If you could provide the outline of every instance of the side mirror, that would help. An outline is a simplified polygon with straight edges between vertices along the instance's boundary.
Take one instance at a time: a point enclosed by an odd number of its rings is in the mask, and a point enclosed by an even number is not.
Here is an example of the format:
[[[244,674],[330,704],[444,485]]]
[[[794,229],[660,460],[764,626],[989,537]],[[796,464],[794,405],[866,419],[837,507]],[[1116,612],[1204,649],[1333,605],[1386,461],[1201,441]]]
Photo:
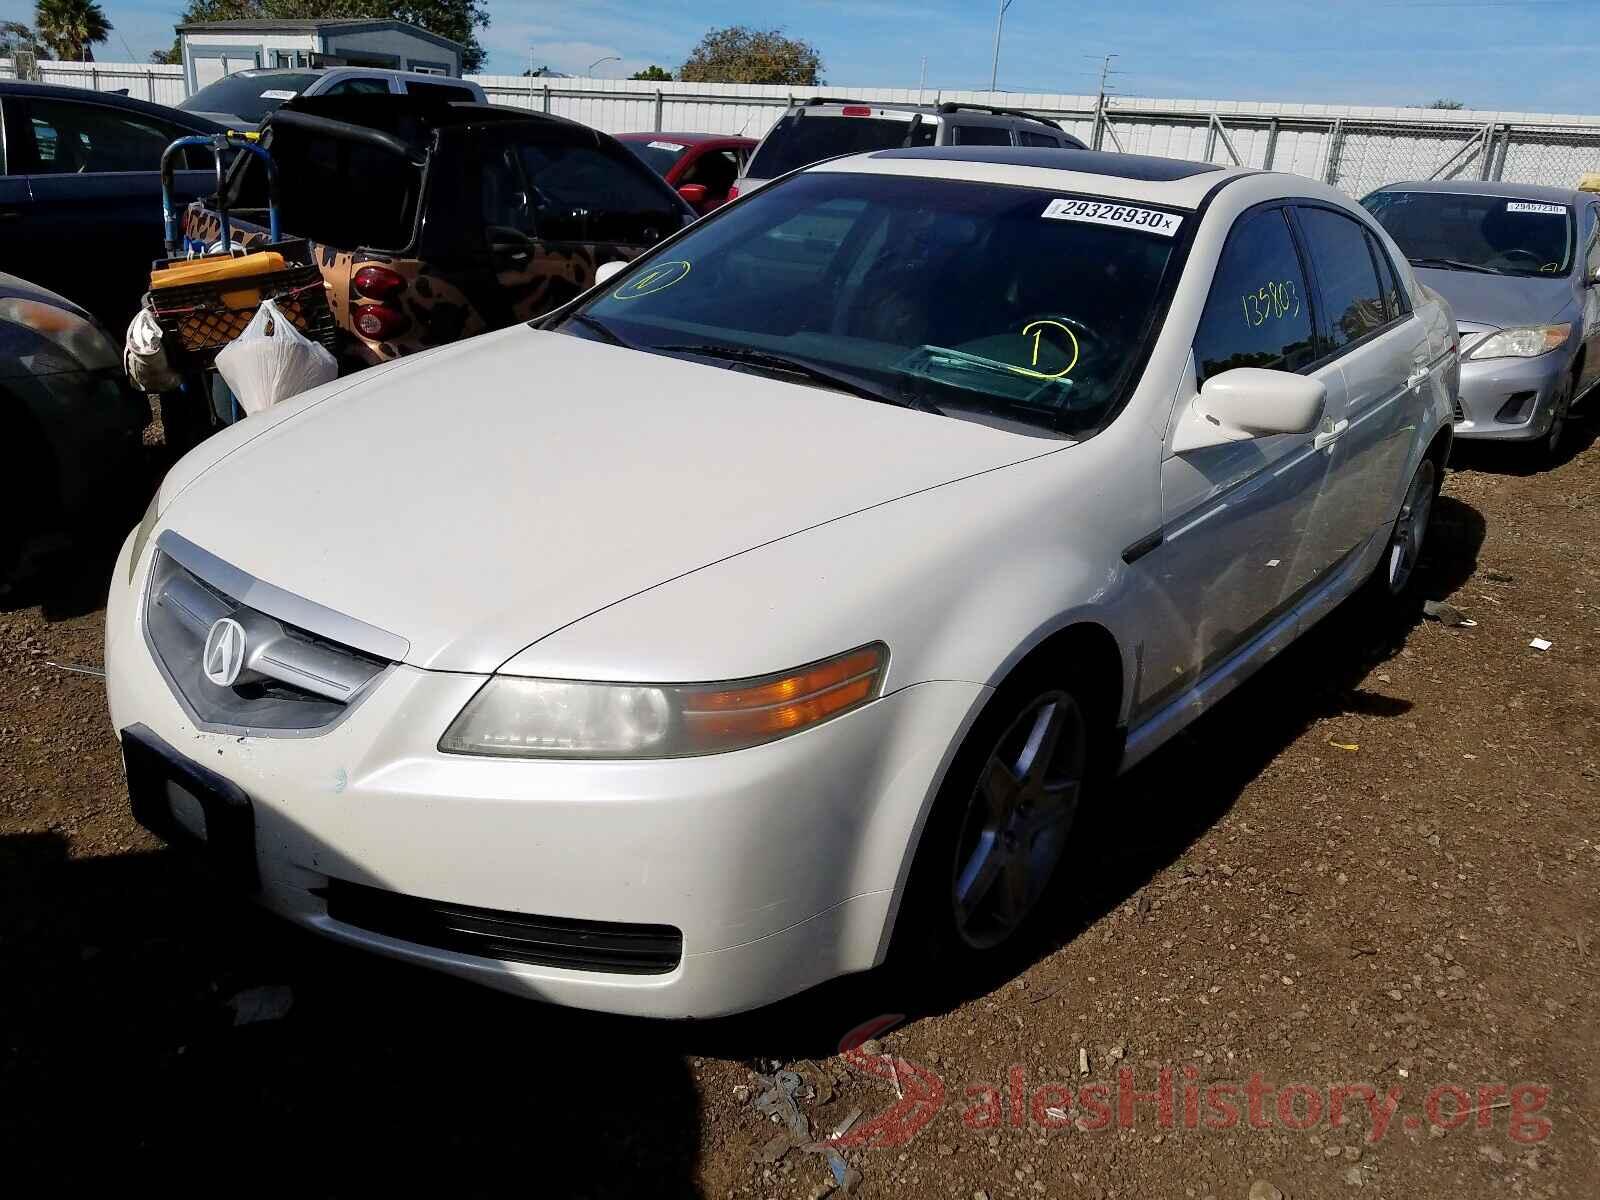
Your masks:
[[[1326,387],[1320,381],[1286,371],[1246,367],[1225,371],[1207,380],[1179,420],[1173,439],[1173,453],[1280,434],[1301,434],[1313,431],[1321,420],[1326,402]]]
[[[604,283],[616,275],[627,266],[626,262],[615,260],[601,264],[596,270],[595,281],[596,286]]]
[[[686,202],[697,209],[707,201],[708,191],[706,185],[695,183],[687,183],[678,187],[678,193]]]

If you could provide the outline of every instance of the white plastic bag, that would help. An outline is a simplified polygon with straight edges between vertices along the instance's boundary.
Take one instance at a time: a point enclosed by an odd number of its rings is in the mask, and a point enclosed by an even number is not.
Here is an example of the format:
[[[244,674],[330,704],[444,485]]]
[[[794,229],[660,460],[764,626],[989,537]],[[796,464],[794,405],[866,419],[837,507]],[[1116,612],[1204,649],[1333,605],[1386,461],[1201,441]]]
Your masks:
[[[325,348],[305,337],[270,299],[264,301],[242,333],[216,356],[216,367],[246,413],[258,413],[279,402],[334,379],[338,373],[335,359]]]
[[[180,384],[179,376],[172,370],[164,348],[162,331],[153,313],[147,308],[141,308],[129,326],[125,339],[123,364],[125,372],[136,389],[143,392],[160,394],[175,390]]]

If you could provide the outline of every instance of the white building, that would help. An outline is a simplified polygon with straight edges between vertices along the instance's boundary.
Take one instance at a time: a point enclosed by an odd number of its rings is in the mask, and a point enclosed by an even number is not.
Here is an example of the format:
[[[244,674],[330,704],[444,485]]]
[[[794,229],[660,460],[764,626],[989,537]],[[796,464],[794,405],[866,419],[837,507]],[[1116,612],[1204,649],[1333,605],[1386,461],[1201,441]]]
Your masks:
[[[256,67],[327,66],[350,65],[392,68],[460,77],[463,45],[402,21],[353,19],[197,21],[178,26],[187,88],[189,94],[235,71]]]

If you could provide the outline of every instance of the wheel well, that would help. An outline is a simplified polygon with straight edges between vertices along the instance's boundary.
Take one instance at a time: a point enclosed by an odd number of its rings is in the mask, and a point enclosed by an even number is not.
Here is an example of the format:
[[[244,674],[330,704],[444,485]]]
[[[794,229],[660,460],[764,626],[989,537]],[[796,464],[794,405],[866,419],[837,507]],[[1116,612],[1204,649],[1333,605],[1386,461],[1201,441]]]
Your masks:
[[[1049,673],[1067,671],[1074,680],[1082,683],[1090,694],[1079,699],[1094,707],[1094,717],[1108,728],[1115,727],[1120,716],[1123,684],[1123,665],[1121,652],[1114,636],[1103,626],[1093,622],[1080,622],[1066,627],[1053,633],[1021,659],[1007,676],[1008,680],[1036,670]]]
[[[1446,425],[1437,432],[1424,456],[1433,460],[1438,468],[1438,475],[1441,482],[1448,460],[1453,440],[1453,426]]]

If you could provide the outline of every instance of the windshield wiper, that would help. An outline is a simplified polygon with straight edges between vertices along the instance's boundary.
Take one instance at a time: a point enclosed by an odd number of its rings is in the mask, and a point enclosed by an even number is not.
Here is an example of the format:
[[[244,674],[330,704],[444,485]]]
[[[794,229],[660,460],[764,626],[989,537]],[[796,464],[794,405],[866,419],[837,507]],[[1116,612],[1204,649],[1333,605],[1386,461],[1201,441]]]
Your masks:
[[[642,349],[618,333],[608,325],[600,320],[585,313],[576,313],[566,319],[595,331],[612,344],[633,350]]]
[[[664,345],[652,347],[655,352],[688,354],[750,366],[757,369],[796,375],[818,385],[866,399],[902,407],[930,408],[874,387],[854,377],[833,371],[806,360],[748,347],[735,347],[707,343],[699,344]]]
[[[1503,275],[1508,273],[1496,268],[1449,258],[1437,257],[1416,257],[1407,259],[1414,266],[1454,269],[1496,275]]]

